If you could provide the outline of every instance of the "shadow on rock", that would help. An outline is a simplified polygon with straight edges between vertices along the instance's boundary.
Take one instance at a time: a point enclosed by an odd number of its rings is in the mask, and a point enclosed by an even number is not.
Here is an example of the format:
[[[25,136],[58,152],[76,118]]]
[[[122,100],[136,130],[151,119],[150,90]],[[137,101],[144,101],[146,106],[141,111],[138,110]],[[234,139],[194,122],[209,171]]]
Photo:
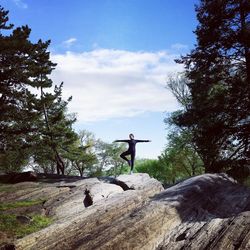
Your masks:
[[[192,220],[199,221],[209,220],[212,218],[226,218],[234,216],[242,212],[250,210],[250,188],[239,185],[236,181],[224,174],[205,174],[205,175],[193,177],[167,189],[153,197],[152,201],[164,203],[176,209],[180,217],[183,222]]]

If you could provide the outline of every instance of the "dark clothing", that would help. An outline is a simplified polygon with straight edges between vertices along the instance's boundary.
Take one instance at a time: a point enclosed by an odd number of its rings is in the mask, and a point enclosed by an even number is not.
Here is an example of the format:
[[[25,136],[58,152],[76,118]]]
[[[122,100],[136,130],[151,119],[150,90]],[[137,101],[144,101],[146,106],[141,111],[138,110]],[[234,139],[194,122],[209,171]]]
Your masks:
[[[134,152],[135,154],[136,150],[136,143],[141,142],[149,142],[149,140],[137,140],[131,139],[129,140],[116,140],[116,142],[125,142],[129,144],[129,148],[128,148],[127,152],[133,153]]]
[[[123,159],[126,160],[131,167],[131,171],[132,171],[134,167],[135,153],[131,153],[130,151],[126,151],[124,152],[119,156]],[[131,160],[128,160],[126,156],[129,155],[131,156]]]
[[[129,144],[128,150],[124,152],[119,156],[128,162],[128,163],[131,167],[131,171],[133,171],[134,165],[135,156],[136,152],[136,143],[141,142],[149,142],[149,140],[139,140],[132,139],[128,140],[117,140],[114,142],[125,142]],[[128,155],[131,155],[131,160],[129,160],[125,157]]]

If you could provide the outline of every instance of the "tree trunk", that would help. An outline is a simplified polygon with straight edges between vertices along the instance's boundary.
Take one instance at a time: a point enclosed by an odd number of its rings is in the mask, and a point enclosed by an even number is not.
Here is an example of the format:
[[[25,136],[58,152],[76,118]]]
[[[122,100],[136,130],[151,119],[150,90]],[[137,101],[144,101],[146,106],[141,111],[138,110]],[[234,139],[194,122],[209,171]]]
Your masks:
[[[66,174],[64,173],[65,169],[65,167],[64,163],[57,150],[55,148],[54,150],[56,154],[56,160],[58,165],[57,165],[59,169],[60,170],[62,175]]]
[[[64,175],[65,166],[63,161],[60,156],[57,150],[55,145],[54,144],[53,136],[52,135],[50,126],[49,121],[47,110],[47,109],[44,103],[43,107],[43,111],[46,125],[48,131],[50,135],[51,144],[53,145],[52,148],[55,154],[55,161],[57,169],[57,174],[59,175],[61,170],[61,174]],[[43,98],[43,89],[41,86],[41,98]]]
[[[83,170],[81,169],[79,169],[80,176],[83,177]]]

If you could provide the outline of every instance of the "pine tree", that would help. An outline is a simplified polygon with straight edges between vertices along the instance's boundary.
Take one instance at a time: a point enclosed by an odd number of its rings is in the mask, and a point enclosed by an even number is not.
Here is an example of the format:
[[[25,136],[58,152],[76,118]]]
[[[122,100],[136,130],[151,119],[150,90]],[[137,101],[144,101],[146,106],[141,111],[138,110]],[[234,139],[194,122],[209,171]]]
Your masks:
[[[32,62],[32,54],[35,53],[34,45],[28,40],[30,32],[30,29],[26,26],[19,27],[13,30],[11,34],[4,36],[2,33],[7,30],[11,30],[13,25],[7,25],[9,12],[0,7],[0,114],[1,112],[0,121],[0,149],[1,169],[5,168],[10,171],[21,168],[23,162],[27,161],[29,148],[28,137],[37,129],[32,125],[39,115],[34,108],[34,105],[36,101],[35,95],[30,92],[31,80],[34,76],[33,72],[29,68],[29,66]]]
[[[0,114],[0,168],[4,171],[21,170],[22,166],[28,161],[31,156],[40,163],[45,157],[54,161],[57,165],[57,172],[64,174],[64,162],[60,155],[60,150],[65,150],[69,144],[76,140],[76,135],[72,129],[72,125],[76,118],[66,114],[68,101],[62,101],[62,84],[58,87],[56,86],[53,95],[46,91],[52,87],[52,81],[49,76],[56,65],[50,61],[50,55],[48,48],[50,41],[43,42],[40,40],[36,43],[32,43],[29,39],[31,30],[28,26],[24,26],[13,29],[13,25],[7,25],[9,12],[0,7]],[[40,95],[34,93],[40,90]]]
[[[237,163],[246,164],[250,161],[250,148],[249,144],[250,134],[250,38],[250,2],[246,0],[201,0],[200,5],[196,7],[197,17],[199,24],[196,29],[195,33],[197,37],[197,44],[194,50],[188,55],[176,61],[185,64],[185,74],[189,81],[188,85],[191,95],[191,101],[187,107],[187,109],[173,119],[177,125],[191,129],[194,136],[193,139],[203,160],[207,172],[217,172],[232,166],[237,166]]]
[[[68,155],[65,153],[68,153],[77,139],[77,134],[72,130],[72,125],[76,120],[75,115],[67,115],[67,107],[68,103],[71,99],[71,97],[65,102],[62,98],[62,91],[63,83],[59,86],[55,86],[54,93],[45,93],[41,86],[41,102],[39,102],[39,109],[43,114],[42,119],[37,121],[37,125],[39,133],[39,138],[36,139],[35,145],[33,149],[34,159],[36,163],[42,164],[44,160],[49,159],[48,163],[52,164],[54,162],[56,165],[57,174],[65,174],[65,166],[63,157],[60,155]]]

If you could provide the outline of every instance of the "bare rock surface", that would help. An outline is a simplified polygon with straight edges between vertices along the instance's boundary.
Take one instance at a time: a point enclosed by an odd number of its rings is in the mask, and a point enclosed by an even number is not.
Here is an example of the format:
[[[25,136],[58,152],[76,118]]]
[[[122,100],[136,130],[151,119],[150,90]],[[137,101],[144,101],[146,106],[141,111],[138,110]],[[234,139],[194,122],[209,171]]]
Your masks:
[[[117,177],[115,183],[122,186],[126,190],[130,189],[135,190],[147,190],[148,192],[152,191],[152,194],[155,194],[155,192],[160,190],[161,192],[163,189],[163,188],[160,182],[153,178],[150,178],[148,174],[144,173],[145,174],[138,173],[134,173],[136,174],[128,175],[121,175]]]
[[[16,249],[124,249],[227,249],[250,249],[250,189],[240,185],[224,174],[207,174],[191,178],[165,190],[159,182],[151,178],[146,174],[136,174],[132,175],[123,175],[116,178],[100,179],[95,178],[79,180],[70,183],[61,181],[51,184],[41,183],[40,194],[38,188],[34,186],[35,191],[30,196],[41,194],[44,188],[52,188],[53,195],[49,195],[44,205],[45,213],[54,216],[55,220],[53,224],[48,227],[14,242]],[[84,200],[87,196],[91,197],[92,203],[88,206],[84,206]],[[27,198],[27,191],[22,194]],[[17,199],[22,199],[20,193]],[[54,189],[60,190],[57,194]]]
[[[64,249],[73,248],[77,247],[84,238],[90,234],[89,230],[99,226],[101,230],[114,220],[122,218],[123,216],[149,199],[149,197],[163,190],[162,185],[157,181],[151,178],[146,174],[136,174],[135,176],[131,175],[127,176],[127,181],[130,177],[135,184],[137,178],[138,190],[129,190],[125,191],[118,185],[99,181],[95,178],[94,178],[77,181],[77,186],[72,188],[72,193],[60,198],[59,197],[48,200],[44,205],[47,211],[47,214],[53,215],[57,220],[50,226],[36,233],[27,236],[22,239],[17,241],[17,248],[22,249],[45,249],[49,248]],[[88,194],[91,198],[93,202],[92,206],[85,207],[83,202],[85,198],[84,195],[86,190],[89,190]],[[66,188],[64,184],[60,183],[60,188]]]
[[[207,174],[201,176],[197,176],[166,190],[162,193],[154,197],[153,203],[159,204],[163,203],[176,209],[177,214],[181,223],[171,229],[166,231],[161,244],[158,245],[157,249],[235,249],[250,249],[250,189],[239,185],[235,181],[224,174],[217,175]]]
[[[97,178],[86,179],[82,181],[78,181],[76,187],[71,188],[71,191],[68,192],[67,195],[59,196],[54,199],[51,199],[43,205],[47,211],[47,214],[55,216],[57,219],[66,217],[70,215],[75,215],[83,210],[90,205],[95,204],[98,201],[102,199],[108,198],[115,194],[123,192],[123,189],[119,186],[101,182]],[[86,205],[86,198],[91,200],[87,202],[89,205]],[[86,197],[86,189],[88,192],[88,197]]]

